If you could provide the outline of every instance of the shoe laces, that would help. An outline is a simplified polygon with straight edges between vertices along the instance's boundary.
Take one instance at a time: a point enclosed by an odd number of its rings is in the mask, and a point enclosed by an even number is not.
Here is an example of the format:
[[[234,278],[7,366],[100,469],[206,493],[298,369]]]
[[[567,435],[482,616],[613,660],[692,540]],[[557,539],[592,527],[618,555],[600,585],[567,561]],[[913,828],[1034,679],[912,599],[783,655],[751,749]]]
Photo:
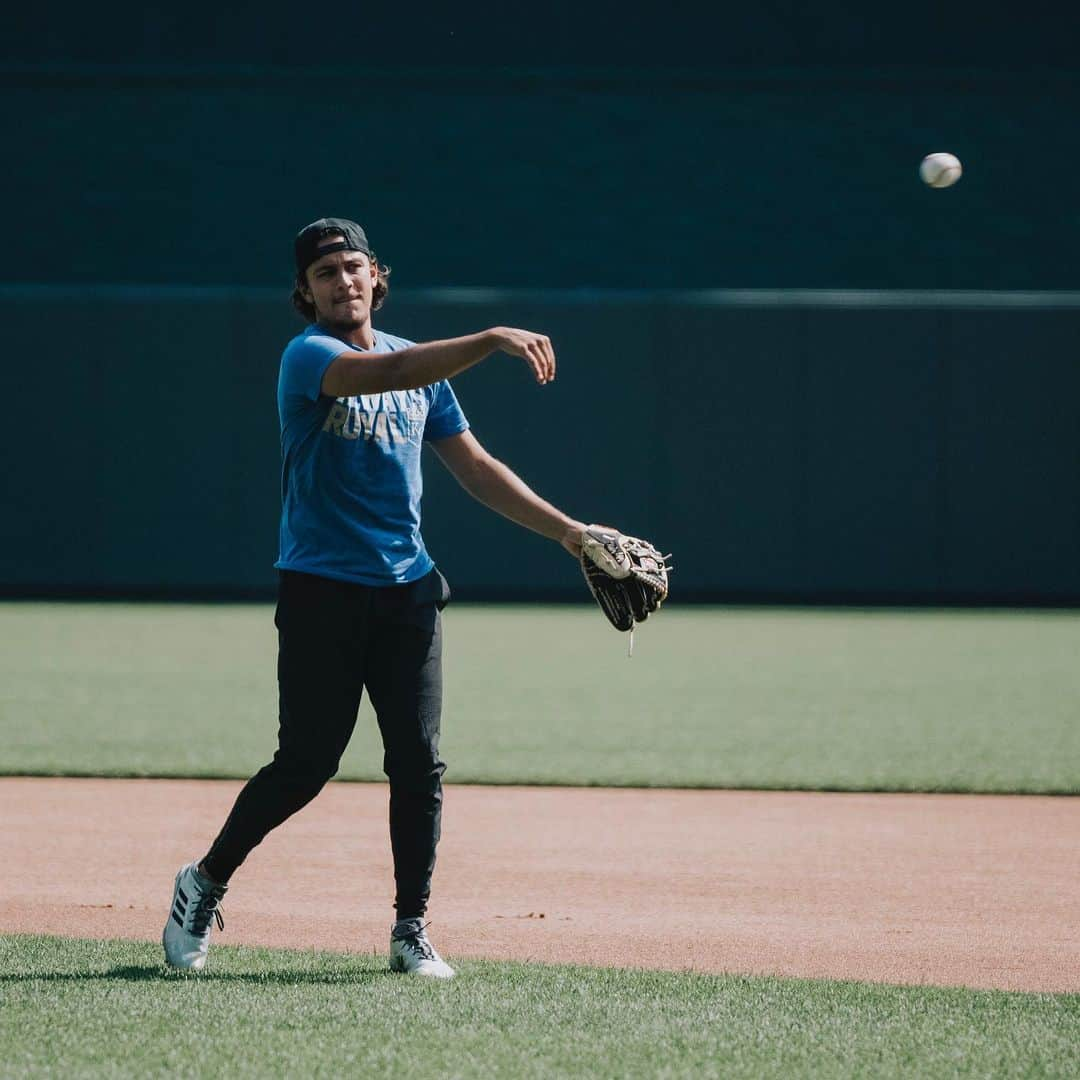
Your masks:
[[[421,959],[430,960],[438,959],[437,955],[425,932],[426,928],[429,924],[423,924],[415,931],[406,935],[397,936],[397,940],[401,941],[418,954]]]
[[[192,932],[200,936],[204,935],[208,932],[211,918],[215,920],[220,931],[224,931],[224,921],[222,911],[218,905],[219,897],[210,891],[201,894],[193,909],[192,916]]]

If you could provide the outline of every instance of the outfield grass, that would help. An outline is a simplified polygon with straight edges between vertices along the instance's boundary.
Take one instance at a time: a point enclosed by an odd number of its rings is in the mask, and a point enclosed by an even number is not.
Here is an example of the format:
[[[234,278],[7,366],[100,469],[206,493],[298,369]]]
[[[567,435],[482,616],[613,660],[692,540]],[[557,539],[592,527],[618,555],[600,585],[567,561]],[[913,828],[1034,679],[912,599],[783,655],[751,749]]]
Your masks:
[[[215,946],[210,970],[200,975],[166,972],[157,945],[0,936],[0,1073],[7,1075],[373,1076],[548,1077],[700,1077],[1075,1076],[1080,1065],[1080,995],[1048,995],[544,966],[471,961],[458,963],[459,977],[447,984],[389,975],[383,958]]]
[[[627,638],[610,630],[595,610],[575,607],[495,607],[451,605],[446,614],[447,667],[443,749],[452,782],[1080,793],[1080,614],[1073,612],[887,611],[670,608],[638,631],[634,658],[626,657]],[[276,732],[275,637],[270,606],[0,604],[0,742],[5,773],[246,777],[271,756]],[[373,718],[366,705],[340,775],[356,779],[381,779],[381,752]]]

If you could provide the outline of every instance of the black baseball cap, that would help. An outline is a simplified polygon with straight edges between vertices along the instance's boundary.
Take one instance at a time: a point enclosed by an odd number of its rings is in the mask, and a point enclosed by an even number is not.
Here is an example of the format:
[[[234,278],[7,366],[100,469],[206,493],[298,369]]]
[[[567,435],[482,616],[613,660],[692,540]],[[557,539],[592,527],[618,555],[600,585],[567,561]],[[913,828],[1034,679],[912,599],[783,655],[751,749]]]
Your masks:
[[[297,235],[295,241],[295,253],[297,274],[303,275],[307,268],[319,258],[327,254],[343,250],[359,251],[371,256],[372,252],[363,229],[352,220],[336,218],[321,218],[304,227]],[[341,239],[327,244],[321,243],[326,237],[338,235]]]

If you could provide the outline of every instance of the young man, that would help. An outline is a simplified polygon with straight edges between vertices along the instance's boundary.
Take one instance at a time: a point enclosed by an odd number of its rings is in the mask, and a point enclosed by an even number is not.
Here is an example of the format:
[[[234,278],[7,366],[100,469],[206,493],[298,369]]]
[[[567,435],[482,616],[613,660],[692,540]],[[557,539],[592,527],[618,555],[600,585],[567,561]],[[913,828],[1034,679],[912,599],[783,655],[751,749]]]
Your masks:
[[[443,765],[438,755],[441,702],[441,611],[449,598],[449,588],[425,549],[420,533],[421,447],[426,439],[468,493],[510,519],[554,540],[578,558],[584,526],[543,500],[508,468],[485,451],[471,432],[447,379],[498,352],[523,358],[541,386],[554,379],[556,364],[550,340],[541,334],[501,326],[461,338],[416,345],[373,329],[372,313],[387,295],[387,270],[379,264],[361,227],[348,220],[323,218],[304,228],[295,239],[297,281],[292,302],[311,324],[283,351],[278,392],[283,457],[278,606],[279,745],[272,761],[247,783],[205,857],[179,869],[163,938],[167,964],[200,970],[205,964],[212,922],[223,925],[218,905],[235,870],[266,834],[313,799],[337,770],[366,687],[378,717],[390,790],[390,833],[396,881],[396,920],[391,930],[390,965],[394,971],[445,978],[454,974],[428,941],[424,922],[440,829]]]

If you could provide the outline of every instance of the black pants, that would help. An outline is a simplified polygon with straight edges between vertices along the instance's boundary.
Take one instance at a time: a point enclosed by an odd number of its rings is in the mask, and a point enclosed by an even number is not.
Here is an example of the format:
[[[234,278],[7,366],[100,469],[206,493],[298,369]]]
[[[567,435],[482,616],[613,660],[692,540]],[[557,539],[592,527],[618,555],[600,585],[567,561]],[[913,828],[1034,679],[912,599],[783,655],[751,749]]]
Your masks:
[[[450,596],[444,577],[435,570],[408,586],[368,587],[283,570],[275,619],[279,637],[279,745],[273,759],[246,784],[204,861],[207,872],[222,884],[270,831],[312,800],[335,773],[354,728],[362,692],[366,686],[376,713],[384,747],[384,770],[390,782],[390,833],[396,879],[396,907],[399,919],[425,913],[440,832],[443,764],[438,757],[442,689],[440,612]]]

